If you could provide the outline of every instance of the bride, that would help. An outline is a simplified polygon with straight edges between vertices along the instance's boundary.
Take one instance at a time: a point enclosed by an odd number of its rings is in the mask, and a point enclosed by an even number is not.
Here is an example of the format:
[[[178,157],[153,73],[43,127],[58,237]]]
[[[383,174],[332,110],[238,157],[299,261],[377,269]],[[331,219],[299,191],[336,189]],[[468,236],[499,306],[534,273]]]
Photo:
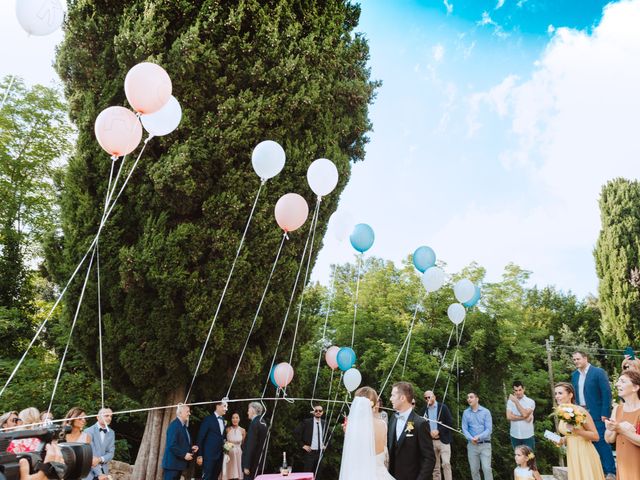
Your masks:
[[[395,480],[387,471],[388,454],[387,447],[387,424],[379,418],[374,417],[373,412],[374,407],[377,403],[378,396],[375,390],[369,387],[362,387],[356,391],[347,422],[339,480]]]

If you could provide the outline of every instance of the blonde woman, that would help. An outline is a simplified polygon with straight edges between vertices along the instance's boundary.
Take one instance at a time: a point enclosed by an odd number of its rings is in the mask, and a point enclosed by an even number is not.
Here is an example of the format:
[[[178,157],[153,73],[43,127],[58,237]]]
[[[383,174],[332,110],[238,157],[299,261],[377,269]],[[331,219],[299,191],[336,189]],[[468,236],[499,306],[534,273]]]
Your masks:
[[[38,409],[34,407],[30,407],[23,410],[19,412],[19,417],[22,421],[25,429],[34,429],[39,427],[41,422],[40,417],[40,413]]]

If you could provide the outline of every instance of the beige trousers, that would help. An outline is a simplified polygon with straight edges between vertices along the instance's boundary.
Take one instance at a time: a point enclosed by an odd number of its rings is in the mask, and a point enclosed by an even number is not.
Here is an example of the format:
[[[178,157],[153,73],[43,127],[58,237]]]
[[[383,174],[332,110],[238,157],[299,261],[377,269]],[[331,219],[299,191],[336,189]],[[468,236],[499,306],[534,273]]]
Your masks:
[[[452,473],[450,461],[451,457],[451,444],[444,444],[439,440],[433,440],[433,444],[436,460],[436,464],[433,473],[433,480],[440,480],[441,478],[440,469],[442,465],[442,471],[444,476],[444,480],[452,480]]]

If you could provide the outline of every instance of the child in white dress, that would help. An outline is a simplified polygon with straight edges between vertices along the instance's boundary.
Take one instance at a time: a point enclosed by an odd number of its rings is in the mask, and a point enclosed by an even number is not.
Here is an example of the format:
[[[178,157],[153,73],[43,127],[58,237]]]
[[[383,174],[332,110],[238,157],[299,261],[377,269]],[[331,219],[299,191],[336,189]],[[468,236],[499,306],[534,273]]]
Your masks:
[[[514,480],[528,480],[532,479],[537,480],[542,480],[541,476],[536,466],[535,455],[527,446],[521,445],[515,448],[515,461],[517,466],[514,471]]]

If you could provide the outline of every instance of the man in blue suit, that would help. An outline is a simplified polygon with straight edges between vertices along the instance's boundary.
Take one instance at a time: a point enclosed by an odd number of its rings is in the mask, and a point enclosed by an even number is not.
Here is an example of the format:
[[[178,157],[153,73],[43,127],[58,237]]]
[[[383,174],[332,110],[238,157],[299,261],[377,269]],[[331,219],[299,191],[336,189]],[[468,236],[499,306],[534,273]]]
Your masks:
[[[605,371],[590,364],[586,353],[581,351],[575,351],[572,356],[573,362],[577,369],[572,373],[571,380],[576,393],[576,402],[588,410],[593,419],[599,435],[599,441],[593,442],[600,457],[604,472],[607,480],[616,479],[616,469],[611,447],[604,439],[605,427],[604,420],[609,418],[611,411],[612,398],[609,380]]]
[[[182,471],[186,469],[189,461],[193,460],[193,454],[198,450],[197,446],[191,446],[191,441],[188,429],[188,421],[190,414],[190,406],[181,404],[177,407],[177,418],[172,421],[167,429],[166,446],[162,461],[163,475],[163,480],[179,480],[181,476]]]
[[[197,464],[203,466],[203,480],[217,480],[222,470],[223,454],[223,446],[226,440],[225,429],[226,423],[224,419],[228,407],[226,402],[220,402],[215,404],[215,410],[214,414],[205,417],[200,427],[196,443],[199,449],[200,454],[197,459]]]

